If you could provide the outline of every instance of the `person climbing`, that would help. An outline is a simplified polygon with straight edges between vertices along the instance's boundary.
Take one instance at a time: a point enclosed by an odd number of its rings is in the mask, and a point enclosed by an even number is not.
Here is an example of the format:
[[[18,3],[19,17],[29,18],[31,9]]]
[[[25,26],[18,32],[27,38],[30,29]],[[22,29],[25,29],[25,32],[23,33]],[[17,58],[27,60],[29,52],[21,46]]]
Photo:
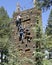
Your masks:
[[[30,31],[27,27],[25,34],[25,39],[27,39],[27,42],[30,42],[31,40],[30,34],[31,36]]]
[[[23,38],[24,40],[24,29],[22,27],[19,29],[19,33],[20,37],[19,35],[19,41],[23,41],[21,42],[24,43]]]
[[[23,29],[22,25],[19,25],[18,29],[19,27],[19,33],[21,29]]]
[[[16,21],[16,26],[18,27],[18,31],[19,31],[19,27],[21,24],[21,18],[23,18],[19,15],[18,14]]]

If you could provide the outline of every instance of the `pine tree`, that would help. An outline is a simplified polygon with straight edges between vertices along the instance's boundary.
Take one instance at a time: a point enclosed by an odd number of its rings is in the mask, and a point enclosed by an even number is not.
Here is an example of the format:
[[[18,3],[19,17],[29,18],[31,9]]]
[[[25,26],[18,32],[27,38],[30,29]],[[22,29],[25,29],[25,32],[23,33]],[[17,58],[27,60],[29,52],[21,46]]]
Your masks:
[[[10,28],[9,23],[10,19],[8,15],[6,9],[5,11],[4,7],[0,7],[0,48],[1,60],[0,58],[1,62],[0,61],[1,65],[3,65],[3,62],[8,62],[7,60],[8,50],[9,45],[8,47],[9,43],[10,32]],[[4,57],[4,58],[3,59],[3,57]]]
[[[51,35],[52,33],[52,11],[51,9],[50,15],[48,20],[48,24],[46,28],[46,33],[47,35]]]
[[[48,40],[47,39],[47,44],[48,48],[51,48],[52,46],[52,10],[51,10],[48,21],[48,26],[47,24],[46,31],[45,32],[47,36],[50,36]]]
[[[52,5],[52,0],[34,0],[36,8],[37,6],[39,10],[40,9],[44,9],[42,10],[50,8]]]
[[[42,28],[41,24],[39,24],[37,23],[41,21],[38,15],[36,17],[36,40],[35,38],[36,44],[35,43],[36,47],[36,52],[35,57],[36,65],[43,65],[43,61],[42,63],[43,59],[43,53],[41,52],[42,48],[41,50],[42,42],[42,30],[41,26]]]
[[[36,15],[36,25],[35,28],[36,28],[36,39],[34,39],[34,42],[37,43],[35,45],[36,46],[35,61],[36,61],[35,65],[43,65],[43,62],[42,61],[43,61],[43,53],[41,52],[42,48],[41,48],[43,42],[42,42],[42,24],[41,24],[42,22],[41,22],[41,19],[40,19],[41,15],[39,15],[38,14]],[[41,11],[41,5],[42,3],[40,4],[40,2],[38,0],[35,0],[35,7],[38,11]],[[42,14],[40,13],[40,14]],[[41,23],[40,22],[41,22]]]

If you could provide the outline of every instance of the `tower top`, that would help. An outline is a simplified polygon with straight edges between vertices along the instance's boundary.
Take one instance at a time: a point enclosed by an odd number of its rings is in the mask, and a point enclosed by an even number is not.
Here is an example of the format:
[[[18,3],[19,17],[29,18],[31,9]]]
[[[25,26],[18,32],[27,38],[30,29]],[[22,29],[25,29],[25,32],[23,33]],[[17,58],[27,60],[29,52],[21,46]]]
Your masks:
[[[16,12],[19,13],[20,13],[20,5],[17,1],[16,8]]]

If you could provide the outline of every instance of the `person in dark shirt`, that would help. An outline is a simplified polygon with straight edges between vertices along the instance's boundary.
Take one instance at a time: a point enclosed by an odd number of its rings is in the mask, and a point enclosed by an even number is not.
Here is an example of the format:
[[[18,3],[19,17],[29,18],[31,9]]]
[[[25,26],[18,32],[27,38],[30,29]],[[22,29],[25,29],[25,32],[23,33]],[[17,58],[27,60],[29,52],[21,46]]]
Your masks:
[[[31,36],[29,29],[26,29],[25,35],[25,39],[27,39],[27,42],[30,42],[31,40],[30,34]]]
[[[23,38],[24,40],[24,30],[21,26],[21,28],[19,28],[19,33],[20,37],[19,35],[19,41],[23,41],[21,42],[24,43]]]

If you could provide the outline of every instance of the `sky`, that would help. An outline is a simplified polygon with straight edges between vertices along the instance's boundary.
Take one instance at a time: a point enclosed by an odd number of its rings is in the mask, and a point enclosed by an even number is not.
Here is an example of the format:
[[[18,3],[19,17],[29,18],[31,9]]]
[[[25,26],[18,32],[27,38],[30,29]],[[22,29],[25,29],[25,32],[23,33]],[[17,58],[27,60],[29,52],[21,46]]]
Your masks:
[[[17,2],[20,3],[21,10],[24,10],[29,9],[33,7],[33,3],[32,0],[0,0],[0,8],[2,5],[5,9],[6,10],[7,10],[9,16],[12,17],[13,12],[16,10],[16,6]],[[45,30],[47,23],[50,12],[50,10],[46,10],[48,11],[42,13],[42,18],[43,30]]]

